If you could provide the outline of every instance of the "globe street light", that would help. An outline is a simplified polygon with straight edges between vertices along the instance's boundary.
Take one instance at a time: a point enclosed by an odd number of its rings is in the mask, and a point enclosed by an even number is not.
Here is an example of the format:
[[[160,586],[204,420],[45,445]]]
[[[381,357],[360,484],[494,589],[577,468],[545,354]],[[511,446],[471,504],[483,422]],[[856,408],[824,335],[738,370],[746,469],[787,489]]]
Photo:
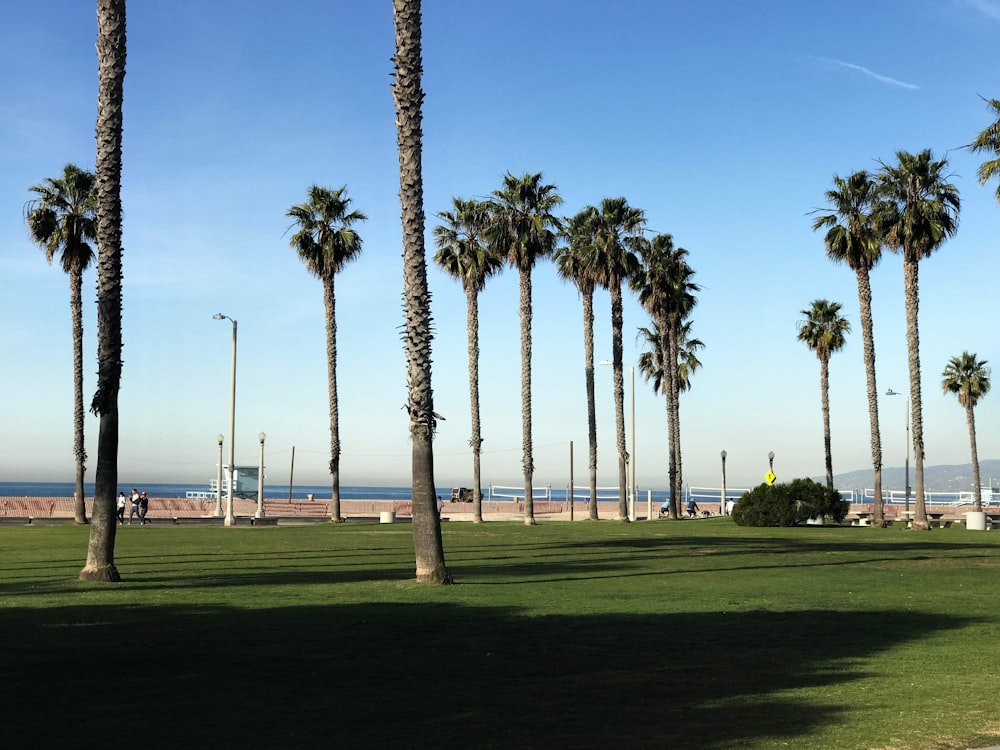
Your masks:
[[[263,497],[264,463],[264,446],[266,435],[263,431],[258,434],[260,447],[258,471],[258,478],[257,509],[255,514],[255,518],[264,518]]]
[[[228,470],[227,505],[224,526],[231,526],[235,525],[233,496],[234,486],[234,473],[235,469],[234,462],[234,443],[235,421],[237,331],[237,321],[228,316],[221,313],[213,314],[213,319],[218,320],[226,319],[232,323],[232,353],[231,376],[230,423],[229,461]]]
[[[217,469],[216,496],[216,503],[213,515],[216,517],[222,517],[222,504],[221,500],[222,486],[223,458],[223,447],[224,437],[220,432],[217,437],[219,451]]]
[[[720,515],[726,515],[726,467],[727,452],[723,449],[720,454],[722,465],[722,483],[720,509]]]
[[[773,474],[773,463],[775,455],[776,454],[772,451],[771,450],[768,454],[769,464],[769,468],[772,474]]]
[[[900,392],[896,392],[889,388],[886,393],[886,396],[905,395],[906,399],[906,410],[904,416],[905,420],[906,442],[905,481],[905,511],[909,513],[910,481],[909,463],[910,453],[910,397],[908,393],[904,394]]]

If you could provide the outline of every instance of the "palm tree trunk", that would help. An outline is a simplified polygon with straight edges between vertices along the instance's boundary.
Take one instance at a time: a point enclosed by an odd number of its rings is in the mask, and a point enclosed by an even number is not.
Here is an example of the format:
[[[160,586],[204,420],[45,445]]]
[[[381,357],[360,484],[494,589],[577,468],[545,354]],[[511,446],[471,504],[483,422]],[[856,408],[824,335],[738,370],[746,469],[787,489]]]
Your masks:
[[[669,335],[670,323],[666,315],[662,315],[657,322],[661,334],[659,343],[660,351],[660,361],[662,369],[661,378],[661,387],[665,402],[667,422],[668,447],[667,454],[668,460],[669,518],[676,520],[680,517],[679,499],[674,488],[675,469],[674,458],[673,417],[669,376],[669,365],[671,348]]]
[[[521,335],[522,384],[522,423],[524,494],[524,525],[535,525],[533,506],[533,468],[531,369],[531,349],[532,301],[531,270],[522,268],[519,272]]]
[[[981,483],[980,468],[978,458],[976,431],[973,405],[970,402],[966,407],[966,413],[970,439],[971,454],[973,473],[973,483],[975,496],[974,501],[975,512],[982,512],[981,497]]]
[[[323,280],[323,290],[326,326],[328,377],[328,394],[330,437],[330,455],[329,468],[332,484],[331,507],[331,522],[340,523],[344,521],[341,513],[340,492],[340,470],[341,447],[339,435],[339,405],[336,372],[337,362],[337,330],[335,304],[335,278],[333,270]]]
[[[860,318],[862,333],[870,426],[871,451],[874,474],[873,500],[874,526],[880,528],[884,522],[884,504],[882,494],[882,452],[879,421],[878,396],[875,365],[876,361],[874,343],[872,314],[871,309],[872,295],[868,270],[862,267],[856,270],[858,289]]]
[[[821,373],[821,402],[823,425],[824,449],[827,487],[832,489],[834,485],[833,480],[831,439],[829,397],[829,355],[824,356],[820,355]]]
[[[396,43],[394,95],[395,102],[400,173],[400,196],[402,220],[404,294],[404,338],[407,366],[411,451],[413,533],[417,581],[423,583],[447,584],[454,582],[445,562],[435,486],[432,443],[434,426],[431,363],[432,328],[424,242],[423,190],[421,160],[422,155],[421,24],[421,5],[419,0],[393,0]]]
[[[914,253],[904,249],[904,291],[906,315],[909,377],[911,397],[911,417],[915,470],[914,495],[914,516],[912,527],[916,529],[929,530],[930,526],[927,518],[924,489],[924,447],[922,421],[921,383],[918,326],[919,292],[918,259],[909,257]]]
[[[597,493],[597,434],[594,361],[594,336],[593,331],[594,325],[593,292],[583,293],[583,303],[586,387],[588,411],[589,465],[589,520],[599,520]]]
[[[680,516],[680,505],[682,494],[679,429],[679,390],[677,368],[679,355],[677,339],[680,321],[674,318],[670,318],[667,325],[667,357],[664,361],[665,388],[668,394],[668,428],[670,435],[670,450],[668,462],[668,472],[670,484],[671,506],[676,508],[677,515]]]
[[[122,245],[121,173],[122,169],[123,91],[126,57],[126,0],[97,0],[99,77],[96,166],[98,265],[97,313],[98,317],[98,384],[91,408],[99,417],[98,453],[92,518],[86,564],[79,574],[80,580],[121,581],[114,559],[119,429],[118,397],[122,363]]]
[[[70,273],[70,302],[72,322],[74,386],[74,432],[75,486],[74,521],[78,525],[87,523],[84,483],[87,457],[85,448],[84,433],[85,412],[83,390],[83,352],[82,295],[82,270],[74,267]]]
[[[609,285],[611,304],[612,336],[613,383],[616,418],[616,436],[618,452],[619,496],[618,521],[629,522],[627,495],[627,455],[624,416],[624,384],[622,360],[623,354],[622,332],[623,326],[623,313],[621,283],[614,283]]]
[[[480,354],[478,332],[478,290],[469,286],[466,290],[467,304],[467,340],[469,375],[471,426],[472,432],[470,441],[473,457],[473,507],[474,523],[482,523],[481,470],[481,449],[482,441],[481,434],[479,388],[479,360]]]

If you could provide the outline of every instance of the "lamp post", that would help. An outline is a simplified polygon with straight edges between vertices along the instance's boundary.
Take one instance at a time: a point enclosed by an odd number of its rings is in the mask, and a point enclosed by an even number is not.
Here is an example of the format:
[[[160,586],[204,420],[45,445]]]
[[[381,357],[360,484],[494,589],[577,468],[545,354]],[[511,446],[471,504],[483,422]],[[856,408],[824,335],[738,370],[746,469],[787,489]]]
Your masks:
[[[258,434],[260,449],[259,455],[258,476],[257,509],[255,514],[255,518],[264,518],[263,498],[264,476],[264,447],[266,435],[263,431]]]
[[[218,457],[216,491],[216,503],[213,515],[216,517],[222,517],[222,504],[221,500],[222,486],[223,458],[223,448],[224,436],[220,433],[217,437],[219,453]]]
[[[228,475],[227,500],[226,512],[224,526],[233,526],[235,522],[233,493],[234,489],[234,443],[235,421],[236,387],[237,322],[237,321],[228,316],[221,313],[213,314],[213,319],[218,320],[226,319],[232,323],[232,353],[231,376],[230,421],[230,437]]]
[[[910,455],[910,397],[908,393],[904,394],[900,392],[896,392],[889,388],[886,393],[886,396],[905,395],[906,409],[904,416],[905,420],[906,446],[905,473],[905,511],[909,513],[910,483],[909,461]]]
[[[720,454],[722,465],[722,483],[720,509],[720,515],[726,515],[727,500],[726,495],[726,464],[727,452],[723,449]]]
[[[776,454],[772,451],[771,450],[768,454],[770,472],[773,474],[773,463],[775,455]]]

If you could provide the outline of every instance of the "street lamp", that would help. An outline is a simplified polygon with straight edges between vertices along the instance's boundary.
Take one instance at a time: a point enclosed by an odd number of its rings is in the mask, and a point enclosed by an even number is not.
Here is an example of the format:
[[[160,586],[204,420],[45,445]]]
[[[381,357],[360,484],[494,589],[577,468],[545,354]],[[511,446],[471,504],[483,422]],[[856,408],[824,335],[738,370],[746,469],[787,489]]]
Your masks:
[[[772,451],[771,450],[768,454],[770,472],[773,474],[773,463],[775,455],[776,454]]]
[[[264,518],[263,498],[264,476],[264,447],[266,436],[265,432],[260,432],[258,436],[260,446],[258,472],[258,478],[257,509],[255,514],[255,518]]]
[[[230,422],[230,433],[229,456],[227,498],[227,505],[224,526],[231,526],[235,525],[233,496],[234,486],[234,473],[235,469],[234,462],[234,442],[235,420],[237,332],[237,321],[228,316],[221,313],[213,314],[213,319],[218,320],[226,319],[232,323],[232,354],[231,377]]]
[[[216,517],[222,517],[222,505],[221,501],[222,485],[223,459],[223,447],[224,437],[220,432],[217,437],[219,452],[217,470],[216,497],[216,503],[213,515]]]
[[[727,452],[723,449],[720,454],[722,465],[722,483],[720,509],[720,515],[726,515],[727,500],[726,493],[726,464]]]
[[[886,396],[905,395],[906,406],[905,419],[906,443],[905,478],[905,509],[908,514],[909,511],[910,485],[909,458],[910,460],[910,397],[908,393],[904,394],[900,392],[896,392],[889,388],[886,393]]]

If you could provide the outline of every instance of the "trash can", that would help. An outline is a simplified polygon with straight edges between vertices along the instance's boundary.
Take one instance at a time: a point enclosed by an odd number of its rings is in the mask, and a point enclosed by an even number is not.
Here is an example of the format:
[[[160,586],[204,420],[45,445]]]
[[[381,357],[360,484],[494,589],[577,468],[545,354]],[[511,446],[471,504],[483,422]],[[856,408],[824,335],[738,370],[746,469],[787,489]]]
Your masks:
[[[979,512],[973,511],[965,513],[966,519],[966,528],[969,530],[980,530],[985,531],[987,527],[986,522],[986,512]]]
[[[395,517],[395,511],[381,511],[380,514],[380,523],[385,524],[390,524],[394,523]]]

